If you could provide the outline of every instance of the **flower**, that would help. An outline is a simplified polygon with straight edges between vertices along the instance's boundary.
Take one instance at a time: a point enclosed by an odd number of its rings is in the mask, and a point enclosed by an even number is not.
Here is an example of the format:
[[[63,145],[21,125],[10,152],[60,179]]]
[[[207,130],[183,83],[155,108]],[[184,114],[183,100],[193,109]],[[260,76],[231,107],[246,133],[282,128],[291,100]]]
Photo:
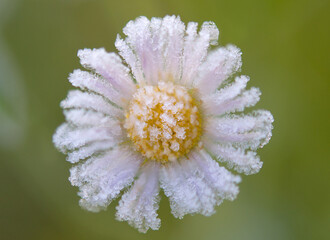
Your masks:
[[[83,66],[91,71],[75,70],[69,77],[70,84],[81,89],[68,92],[68,96],[61,104],[67,121],[59,127],[54,135],[53,140],[57,148],[67,155],[67,160],[75,165],[71,169],[70,182],[79,187],[80,205],[91,211],[98,211],[107,207],[111,201],[124,192],[117,208],[117,220],[126,221],[140,231],[145,232],[150,228],[156,231],[160,226],[160,220],[157,215],[160,198],[159,193],[161,187],[169,200],[172,213],[176,218],[181,218],[185,215],[198,213],[208,216],[215,212],[215,207],[225,200],[234,200],[238,192],[239,176],[229,172],[228,167],[239,173],[248,174],[257,173],[263,164],[254,151],[268,142],[271,136],[273,118],[270,112],[263,110],[254,111],[248,114],[240,113],[247,107],[253,106],[259,101],[260,91],[256,88],[245,89],[249,78],[245,76],[233,76],[241,68],[241,52],[237,47],[230,45],[210,50],[211,46],[217,44],[219,32],[214,22],[204,22],[198,32],[198,24],[192,21],[186,26],[176,15],[148,20],[145,16],[129,22],[123,30],[127,38],[123,39],[118,35],[115,45],[120,55],[108,53],[103,49],[89,49],[79,50],[78,55]]]

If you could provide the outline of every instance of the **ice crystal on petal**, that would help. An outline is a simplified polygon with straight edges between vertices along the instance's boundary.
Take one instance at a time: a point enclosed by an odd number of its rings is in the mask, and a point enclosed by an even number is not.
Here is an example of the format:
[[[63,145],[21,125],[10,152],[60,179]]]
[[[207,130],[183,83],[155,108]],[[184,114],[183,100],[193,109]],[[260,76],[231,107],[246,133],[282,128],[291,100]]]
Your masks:
[[[204,107],[207,111],[207,114],[214,115],[221,115],[230,112],[243,111],[245,107],[250,107],[255,105],[259,101],[261,93],[258,88],[252,88],[246,91],[246,85],[249,80],[248,76],[239,76],[241,77],[236,77],[234,83],[227,86],[212,94],[206,96],[202,98],[204,103]]]
[[[63,100],[61,103],[61,107],[64,109],[82,109],[91,110],[105,114],[110,116],[119,118],[123,116],[123,111],[115,107],[105,100],[102,96],[98,95],[92,93],[82,92],[78,90],[73,90],[68,93],[68,95],[67,99]]]
[[[123,65],[120,57],[114,53],[108,53],[102,48],[100,49],[84,49],[78,51],[78,55],[81,60],[81,64],[87,68],[91,68],[95,70],[95,72],[103,76],[112,86],[123,94],[127,94],[129,95],[133,93],[135,89],[134,83],[129,74],[129,69]]]
[[[115,44],[119,54],[106,52],[104,48],[78,50],[81,65],[88,70],[74,70],[69,77],[69,82],[80,90],[71,90],[60,105],[63,109],[66,122],[59,126],[53,137],[54,145],[67,156],[67,160],[75,165],[70,170],[70,183],[79,188],[80,205],[87,210],[94,211],[106,209],[109,204],[122,193],[117,209],[116,218],[120,221],[126,221],[141,232],[159,229],[161,221],[157,213],[160,199],[159,192],[161,188],[169,199],[172,214],[179,219],[188,214],[201,214],[209,216],[215,213],[216,207],[226,200],[234,200],[239,192],[238,185],[242,178],[226,169],[249,175],[259,172],[263,164],[255,151],[267,144],[271,137],[274,119],[270,112],[265,110],[257,110],[247,114],[245,109],[254,105],[259,101],[261,93],[258,88],[252,87],[247,89],[248,76],[234,76],[240,71],[242,63],[240,49],[233,45],[210,49],[218,44],[219,30],[213,22],[205,22],[199,28],[197,23],[191,22],[185,25],[178,16],[166,16],[162,18],[152,18],[140,17],[127,23],[123,30],[123,38],[118,34]]]
[[[215,212],[214,207],[221,204],[224,199],[233,200],[238,193],[238,188],[236,184],[241,181],[239,177],[233,175],[223,167],[220,167],[208,154],[203,151],[200,152],[192,151],[188,158],[180,162],[174,163],[170,165],[166,165],[162,167],[161,176],[160,178],[161,186],[164,190],[166,196],[169,197],[173,215],[178,218],[182,218],[185,214],[192,214],[199,213],[207,216],[211,215]]]
[[[146,232],[150,228],[154,230],[159,229],[160,225],[160,220],[157,216],[157,212],[159,205],[159,186],[158,182],[159,168],[160,163],[151,162],[143,167],[141,170],[141,173],[138,178],[133,185],[122,197],[117,208],[117,219],[121,221],[128,221],[129,224],[137,228],[141,232]]]
[[[214,23],[210,22],[205,22],[202,26],[198,35],[197,30],[198,23],[190,22],[187,27],[185,40],[183,54],[183,61],[182,78],[181,82],[186,85],[191,86],[198,72],[198,69],[207,56],[207,52],[210,45],[216,45],[217,43],[219,32],[217,28]]]
[[[81,128],[73,126],[67,123],[65,123],[59,127],[55,133],[53,137],[53,141],[55,145],[58,149],[64,153],[94,142],[106,140],[111,140],[119,143],[124,137],[121,132],[121,128],[115,124],[113,126],[101,127],[95,127]]]
[[[69,81],[71,82],[73,86],[81,88],[82,90],[86,90],[99,94],[103,96],[113,103],[117,105],[122,107],[125,106],[125,100],[124,95],[119,94],[113,87],[110,83],[106,81],[102,78],[98,76],[88,72],[79,70],[75,70],[69,77]]]
[[[272,133],[271,134],[273,118],[269,111],[262,110],[258,110],[251,113],[251,114],[238,116],[240,115],[227,116],[222,118],[215,118],[209,119],[206,124],[206,132],[213,140],[218,141],[224,143],[231,143],[244,149],[251,148],[249,149],[255,150],[258,148],[263,147],[270,140]]]
[[[205,140],[204,142],[206,149],[213,153],[214,156],[221,162],[227,163],[228,167],[233,169],[240,173],[243,173],[248,175],[258,173],[262,166],[262,163],[259,158],[256,154],[256,152],[250,151],[245,151],[244,149],[235,147],[229,144],[222,144],[211,141]]]
[[[116,148],[118,149],[111,150],[103,155],[91,158],[85,162],[72,168],[70,178],[71,184],[80,188],[79,196],[81,197],[80,203],[82,207],[92,211],[98,211],[107,207],[112,200],[117,197],[121,190],[125,187],[131,184],[138,170],[139,166],[142,162],[142,158],[123,148]]]
[[[206,95],[213,92],[229,77],[240,69],[242,63],[241,60],[241,51],[236,46],[230,45],[226,47],[221,47],[214,51],[210,53],[206,60],[201,66],[199,70],[199,75],[196,80],[196,85],[200,92]]]

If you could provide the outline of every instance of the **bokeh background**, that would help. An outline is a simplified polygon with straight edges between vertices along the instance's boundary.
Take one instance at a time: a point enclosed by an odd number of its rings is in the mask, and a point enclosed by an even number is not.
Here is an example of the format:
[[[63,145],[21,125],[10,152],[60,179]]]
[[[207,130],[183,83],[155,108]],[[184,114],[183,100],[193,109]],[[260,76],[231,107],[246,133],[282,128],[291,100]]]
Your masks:
[[[330,202],[329,113],[330,73],[329,69],[330,17],[330,0],[205,0],[201,1],[181,0],[100,1],[96,0],[0,0],[0,239],[112,239],[116,240],[131,239],[197,239],[282,239],[330,239]],[[269,109],[275,117],[273,137],[270,143],[258,152],[265,164],[259,174],[245,177],[240,185],[241,192],[235,202],[226,202],[217,208],[217,213],[211,217],[187,216],[181,221],[171,217],[168,200],[163,198],[158,213],[163,221],[160,231],[150,231],[145,235],[139,233],[126,223],[115,221],[115,201],[107,210],[96,214],[81,209],[78,205],[77,188],[71,187],[68,180],[70,164],[65,161],[65,156],[56,151],[51,141],[54,130],[64,119],[59,103],[71,88],[67,80],[68,74],[80,66],[76,54],[78,49],[104,47],[109,51],[115,51],[114,44],[115,39],[127,22],[141,15],[162,17],[168,14],[180,15],[183,22],[213,20],[220,29],[220,45],[234,43],[243,50],[243,64],[242,73],[251,76],[250,86],[258,86],[264,94],[256,107]]]

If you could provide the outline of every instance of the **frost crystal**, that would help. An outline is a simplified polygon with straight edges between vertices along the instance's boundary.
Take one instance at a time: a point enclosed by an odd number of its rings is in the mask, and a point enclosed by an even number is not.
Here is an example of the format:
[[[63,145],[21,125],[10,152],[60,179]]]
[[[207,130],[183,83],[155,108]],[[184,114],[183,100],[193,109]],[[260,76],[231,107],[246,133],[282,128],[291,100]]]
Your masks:
[[[61,102],[66,120],[56,131],[53,137],[54,144],[59,150],[67,155],[67,160],[75,165],[71,169],[70,182],[75,186],[79,187],[80,205],[91,211],[98,211],[104,209],[122,193],[116,216],[118,220],[127,222],[141,232],[159,229],[161,223],[157,213],[160,199],[159,192],[161,187],[169,200],[173,215],[179,219],[188,214],[199,213],[208,216],[215,212],[215,207],[225,200],[234,200],[239,192],[237,184],[241,181],[239,176],[231,173],[228,169],[248,175],[256,173],[262,168],[262,163],[256,153],[257,149],[267,144],[271,137],[273,118],[269,111],[259,110],[248,113],[241,113],[248,107],[254,106],[260,99],[260,90],[254,87],[246,89],[250,77],[244,76],[232,76],[242,68],[241,52],[237,47],[230,45],[210,50],[211,45],[217,45],[219,32],[214,22],[204,22],[198,32],[198,24],[193,22],[186,25],[176,16],[148,19],[142,16],[128,23],[123,31],[126,37],[122,38],[118,35],[115,44],[120,54],[108,53],[103,49],[83,49],[78,52],[81,64],[90,71],[75,70],[69,77],[69,81],[80,90],[71,90],[67,98]]]

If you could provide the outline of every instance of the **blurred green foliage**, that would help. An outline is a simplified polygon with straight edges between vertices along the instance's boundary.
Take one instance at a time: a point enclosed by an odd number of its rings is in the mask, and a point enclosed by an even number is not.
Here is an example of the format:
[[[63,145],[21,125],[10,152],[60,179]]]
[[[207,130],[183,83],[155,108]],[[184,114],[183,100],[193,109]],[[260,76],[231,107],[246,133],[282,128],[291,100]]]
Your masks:
[[[191,240],[204,239],[329,239],[330,214],[329,173],[330,166],[329,151],[329,85],[330,2],[326,0],[206,0],[202,1],[152,0],[129,1],[67,0],[0,0],[0,82],[0,155],[0,239],[187,239]],[[275,117],[273,137],[270,143],[258,152],[265,164],[259,174],[243,178],[238,199],[232,203],[225,202],[212,217],[187,216],[181,221],[171,216],[167,198],[162,198],[159,213],[163,224],[159,231],[149,231],[145,236],[124,223],[116,221],[114,215],[116,202],[112,203],[107,211],[95,214],[82,210],[78,205],[77,188],[71,187],[68,180],[70,164],[65,161],[65,156],[56,151],[51,140],[54,130],[64,119],[59,104],[71,87],[67,80],[68,74],[80,66],[76,54],[78,49],[104,47],[109,51],[115,51],[114,44],[115,39],[127,22],[141,15],[162,17],[168,14],[180,15],[183,22],[213,20],[220,29],[220,45],[232,43],[243,49],[243,73],[252,77],[249,86],[258,86],[264,94],[256,107],[269,109]]]

